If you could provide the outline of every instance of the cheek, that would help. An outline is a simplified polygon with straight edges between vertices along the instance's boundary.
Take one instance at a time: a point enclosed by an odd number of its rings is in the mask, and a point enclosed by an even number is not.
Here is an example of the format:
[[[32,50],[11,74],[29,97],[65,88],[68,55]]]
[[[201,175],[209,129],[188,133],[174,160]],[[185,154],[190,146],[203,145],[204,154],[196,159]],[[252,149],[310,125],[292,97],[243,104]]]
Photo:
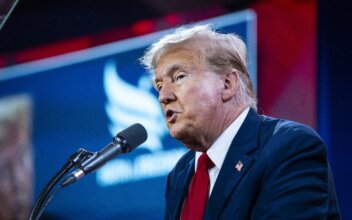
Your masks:
[[[201,115],[202,114],[210,114],[216,109],[219,104],[220,99],[221,101],[221,96],[220,89],[213,85],[209,86],[209,84],[207,85],[200,85],[196,87],[194,87],[187,92],[185,100],[191,109],[196,113]]]

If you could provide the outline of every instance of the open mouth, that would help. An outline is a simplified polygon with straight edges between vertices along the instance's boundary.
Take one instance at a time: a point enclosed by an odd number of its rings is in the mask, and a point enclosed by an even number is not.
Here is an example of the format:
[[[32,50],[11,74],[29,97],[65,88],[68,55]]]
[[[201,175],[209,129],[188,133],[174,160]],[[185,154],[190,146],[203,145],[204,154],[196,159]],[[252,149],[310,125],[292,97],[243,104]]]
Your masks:
[[[165,115],[167,122],[171,122],[175,121],[176,117],[176,112],[174,111],[169,109],[169,110],[166,111]]]

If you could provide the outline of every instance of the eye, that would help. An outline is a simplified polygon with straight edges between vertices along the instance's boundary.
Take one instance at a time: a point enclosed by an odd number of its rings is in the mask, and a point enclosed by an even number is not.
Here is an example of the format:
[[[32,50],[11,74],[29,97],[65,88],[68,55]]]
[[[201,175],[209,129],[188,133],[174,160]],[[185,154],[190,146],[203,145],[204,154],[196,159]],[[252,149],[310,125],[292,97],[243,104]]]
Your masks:
[[[162,84],[159,82],[155,84],[155,87],[157,91],[160,91],[162,87]]]
[[[177,81],[182,80],[183,79],[187,76],[185,72],[179,72],[175,75],[174,80]]]

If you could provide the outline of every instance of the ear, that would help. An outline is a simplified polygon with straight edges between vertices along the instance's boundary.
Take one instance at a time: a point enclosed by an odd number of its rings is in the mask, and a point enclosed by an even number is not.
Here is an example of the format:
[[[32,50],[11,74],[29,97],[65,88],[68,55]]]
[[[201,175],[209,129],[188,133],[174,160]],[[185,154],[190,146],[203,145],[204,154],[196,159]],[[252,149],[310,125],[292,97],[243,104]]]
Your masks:
[[[224,84],[222,92],[222,98],[224,102],[226,102],[233,98],[235,96],[239,83],[239,73],[236,69],[232,69],[232,70],[224,75],[223,82]]]

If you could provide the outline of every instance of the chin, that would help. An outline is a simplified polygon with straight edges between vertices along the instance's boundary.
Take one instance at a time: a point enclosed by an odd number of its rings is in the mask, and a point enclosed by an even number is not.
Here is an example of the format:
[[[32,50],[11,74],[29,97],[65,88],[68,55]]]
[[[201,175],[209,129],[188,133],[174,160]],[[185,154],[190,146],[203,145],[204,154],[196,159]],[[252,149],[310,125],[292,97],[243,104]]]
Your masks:
[[[197,141],[197,137],[194,136],[193,132],[192,132],[188,129],[191,127],[187,126],[182,126],[184,127],[178,126],[173,126],[175,127],[170,126],[169,128],[171,136],[179,141],[188,148],[195,151],[204,151],[204,149],[202,149],[199,147],[199,143]]]
[[[170,135],[174,138],[182,142],[183,142],[182,139],[188,139],[189,134],[190,133],[186,132],[186,128],[184,126],[176,125],[178,124],[173,124],[168,126],[169,127]]]
[[[179,130],[171,129],[170,130],[170,135],[174,138],[178,140],[183,141],[180,139],[185,136],[182,131],[181,133]]]

